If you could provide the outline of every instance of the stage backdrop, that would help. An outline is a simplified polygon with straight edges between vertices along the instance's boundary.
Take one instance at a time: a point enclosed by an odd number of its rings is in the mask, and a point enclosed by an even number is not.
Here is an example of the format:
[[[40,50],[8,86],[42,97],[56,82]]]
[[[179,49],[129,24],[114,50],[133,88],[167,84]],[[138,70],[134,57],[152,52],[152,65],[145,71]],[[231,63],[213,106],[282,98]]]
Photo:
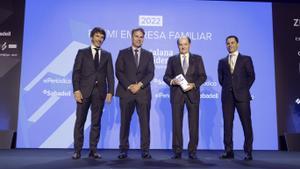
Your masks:
[[[206,83],[201,87],[200,130],[199,149],[223,149],[223,123],[220,96],[220,86],[217,80],[217,68],[218,60],[226,56],[225,37],[232,34],[237,35],[240,39],[240,52],[252,56],[256,73],[256,80],[251,90],[254,99],[251,103],[254,135],[254,149],[277,149],[277,135],[275,101],[275,90],[272,15],[271,3],[219,2],[210,2],[192,0],[146,1],[120,1],[112,0],[108,1],[62,0],[27,0],[26,5],[23,58],[21,79],[18,136],[17,147],[40,148],[73,148],[73,129],[75,117],[75,103],[72,93],[71,75],[75,56],[78,50],[90,45],[89,31],[96,26],[104,27],[108,35],[102,47],[111,52],[115,63],[119,50],[131,46],[131,28],[142,27],[146,30],[145,41],[143,47],[153,52],[155,61],[155,76],[151,84],[153,93],[151,112],[151,149],[171,149],[172,139],[171,112],[169,98],[169,88],[162,80],[166,67],[167,59],[178,52],[176,41],[181,35],[187,35],[192,39],[191,52],[202,55],[208,77]],[[110,105],[105,105],[102,121],[99,148],[118,148],[119,140],[120,117],[119,100],[115,97]],[[140,142],[140,133],[136,112],[132,120],[130,134],[130,148],[139,148]],[[244,137],[237,113],[234,124],[234,148],[242,150]],[[184,137],[184,147],[187,148],[188,138],[187,110],[185,110],[183,127]],[[85,147],[88,147],[90,116],[85,124]]]
[[[280,149],[285,149],[285,135],[287,136],[292,133],[296,133],[300,136],[300,92],[299,88],[300,84],[300,37],[299,33],[300,29],[300,3],[273,3],[273,17],[277,18],[274,22],[274,38],[275,56],[276,82],[277,104],[277,117],[281,120],[278,120],[278,125],[279,145]],[[295,141],[298,142],[300,145],[300,141]],[[285,12],[288,10],[290,12]]]

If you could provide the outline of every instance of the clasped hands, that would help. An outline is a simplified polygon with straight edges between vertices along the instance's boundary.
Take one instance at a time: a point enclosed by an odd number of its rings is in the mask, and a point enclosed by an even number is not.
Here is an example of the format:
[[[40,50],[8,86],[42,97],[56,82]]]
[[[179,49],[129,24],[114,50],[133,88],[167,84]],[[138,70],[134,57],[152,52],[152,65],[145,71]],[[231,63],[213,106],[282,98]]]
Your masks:
[[[133,94],[135,94],[142,88],[143,84],[144,83],[140,82],[138,83],[132,84],[128,86],[128,90]]]

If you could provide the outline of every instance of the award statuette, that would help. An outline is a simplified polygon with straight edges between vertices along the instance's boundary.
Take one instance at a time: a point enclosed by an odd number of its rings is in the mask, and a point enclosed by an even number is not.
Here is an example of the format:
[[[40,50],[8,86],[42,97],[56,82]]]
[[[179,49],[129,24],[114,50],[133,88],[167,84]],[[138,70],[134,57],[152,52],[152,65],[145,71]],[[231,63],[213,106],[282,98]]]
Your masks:
[[[189,86],[187,81],[183,75],[181,74],[177,75],[175,78],[179,83],[179,84],[184,91],[186,91],[187,90]]]

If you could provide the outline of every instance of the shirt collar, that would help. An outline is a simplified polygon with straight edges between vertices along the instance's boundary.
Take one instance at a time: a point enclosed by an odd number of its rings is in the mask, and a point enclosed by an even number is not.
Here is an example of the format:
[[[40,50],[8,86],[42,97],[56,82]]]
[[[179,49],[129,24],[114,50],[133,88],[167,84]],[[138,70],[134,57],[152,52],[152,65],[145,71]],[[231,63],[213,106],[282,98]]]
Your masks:
[[[93,52],[95,49],[96,48],[100,49],[98,50],[102,49],[95,46],[96,45],[91,44],[91,48]]]
[[[229,56],[232,55],[235,57],[237,57],[239,55],[239,51],[238,50],[232,53],[229,53]]]
[[[180,54],[180,57],[183,58],[183,56],[187,57],[188,59],[190,54],[188,53],[185,54]]]
[[[132,49],[133,51],[137,49],[139,53],[141,51],[141,47],[137,48],[133,46],[132,45]]]

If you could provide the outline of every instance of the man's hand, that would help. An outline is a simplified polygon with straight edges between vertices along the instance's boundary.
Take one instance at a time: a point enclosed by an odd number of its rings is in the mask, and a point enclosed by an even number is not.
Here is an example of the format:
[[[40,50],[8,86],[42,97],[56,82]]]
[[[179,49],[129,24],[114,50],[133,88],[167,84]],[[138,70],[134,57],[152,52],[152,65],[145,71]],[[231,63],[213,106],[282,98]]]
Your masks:
[[[184,92],[187,92],[197,87],[195,85],[194,83],[188,83],[188,87],[185,91],[184,89]]]
[[[111,93],[107,93],[106,97],[106,101],[107,103],[111,103],[112,99],[112,94]]]
[[[140,81],[139,83],[133,84],[132,84],[127,88],[134,94],[135,94],[140,90],[143,85]]]
[[[81,103],[83,103],[83,99],[82,94],[80,90],[78,90],[74,92],[74,97],[76,101],[76,102]]]
[[[179,80],[174,78],[174,79],[171,80],[171,85],[180,85],[180,84]]]
[[[133,94],[135,94],[140,90],[140,86],[137,84],[133,84],[131,88],[130,89]]]
[[[134,84],[132,84],[128,86],[128,90],[132,93],[133,93],[133,90]]]

